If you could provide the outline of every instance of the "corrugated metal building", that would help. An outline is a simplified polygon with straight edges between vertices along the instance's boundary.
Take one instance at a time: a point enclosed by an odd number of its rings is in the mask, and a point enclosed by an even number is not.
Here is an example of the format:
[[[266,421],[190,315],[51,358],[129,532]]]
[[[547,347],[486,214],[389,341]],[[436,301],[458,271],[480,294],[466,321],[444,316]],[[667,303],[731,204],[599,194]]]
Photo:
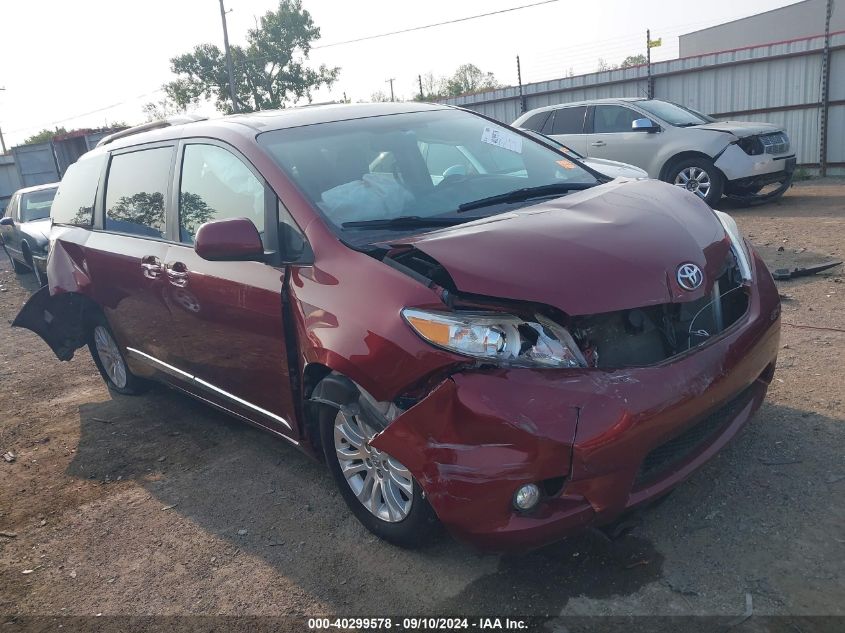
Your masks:
[[[825,31],[826,10],[827,0],[806,0],[787,6],[686,34],[679,37],[679,57],[687,57],[700,55],[715,51],[728,50],[751,46],[757,46],[774,42],[812,37]],[[830,32],[845,31],[845,7],[840,6],[841,2],[833,2],[830,24]]]
[[[676,102],[723,119],[764,121],[783,126],[791,137],[799,164],[811,170],[820,165],[823,34],[813,37],[692,56],[651,64],[655,98]],[[646,96],[648,68],[643,66],[595,73],[523,85],[525,110],[542,106],[588,99]],[[845,31],[830,36],[830,69],[827,158],[830,173],[845,173]],[[512,122],[522,111],[518,86],[452,98],[444,102],[476,110],[506,123]]]

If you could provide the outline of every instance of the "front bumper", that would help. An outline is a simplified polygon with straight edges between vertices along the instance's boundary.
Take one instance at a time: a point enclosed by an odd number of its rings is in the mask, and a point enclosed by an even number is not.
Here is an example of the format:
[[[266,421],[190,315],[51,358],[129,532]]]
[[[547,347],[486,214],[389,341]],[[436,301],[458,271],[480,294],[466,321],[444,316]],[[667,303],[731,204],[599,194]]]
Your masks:
[[[780,332],[780,306],[776,288],[762,261],[755,255],[753,284],[747,314],[717,339],[691,353],[658,366],[613,371],[504,369],[467,371],[453,375],[371,441],[376,448],[387,451],[412,471],[442,523],[457,537],[490,549],[529,549],[553,542],[589,525],[609,522],[638,505],[665,494],[707,461],[738,433],[762,402],[774,369]],[[530,515],[513,511],[512,499],[517,487],[528,482],[543,483],[550,492]]]

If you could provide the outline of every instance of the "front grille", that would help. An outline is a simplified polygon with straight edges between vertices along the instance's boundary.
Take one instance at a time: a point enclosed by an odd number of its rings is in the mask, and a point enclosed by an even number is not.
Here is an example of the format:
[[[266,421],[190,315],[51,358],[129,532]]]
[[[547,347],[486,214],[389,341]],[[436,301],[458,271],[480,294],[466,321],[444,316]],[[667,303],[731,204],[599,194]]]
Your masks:
[[[759,136],[760,141],[763,146],[765,153],[774,154],[780,154],[787,153],[790,148],[790,143],[787,136],[783,131]]]
[[[644,460],[634,482],[635,486],[646,483],[685,461],[695,453],[709,445],[718,433],[732,421],[735,417],[748,403],[754,395],[754,385],[752,384],[737,396],[687,430],[651,451]]]

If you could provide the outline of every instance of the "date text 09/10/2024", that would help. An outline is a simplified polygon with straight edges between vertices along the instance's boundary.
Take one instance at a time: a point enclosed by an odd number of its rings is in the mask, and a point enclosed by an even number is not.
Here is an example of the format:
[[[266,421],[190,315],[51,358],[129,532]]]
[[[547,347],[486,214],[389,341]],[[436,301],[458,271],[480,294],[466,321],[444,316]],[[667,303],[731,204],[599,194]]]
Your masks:
[[[476,618],[418,617],[404,617],[401,621],[386,617],[382,618],[309,618],[307,624],[309,630],[328,630],[333,629],[350,630],[387,630],[394,629],[411,631],[416,630],[459,630],[463,629],[492,630],[529,630],[529,624],[525,619],[515,618],[482,617]]]

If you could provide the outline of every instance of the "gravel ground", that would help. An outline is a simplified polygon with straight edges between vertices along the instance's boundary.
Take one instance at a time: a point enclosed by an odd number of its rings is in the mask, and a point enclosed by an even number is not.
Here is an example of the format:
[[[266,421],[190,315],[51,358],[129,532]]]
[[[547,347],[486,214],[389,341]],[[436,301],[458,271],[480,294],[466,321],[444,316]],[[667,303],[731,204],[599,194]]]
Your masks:
[[[114,396],[105,389],[84,349],[69,364],[56,361],[46,346],[30,332],[7,328],[0,337],[0,454],[13,451],[14,462],[0,461],[0,619],[36,615],[299,615],[460,614],[581,615],[696,614],[742,616],[750,596],[754,615],[845,615],[845,284],[842,266],[814,277],[778,283],[784,297],[782,347],[776,377],[764,406],[737,440],[660,505],[645,512],[642,527],[610,546],[587,534],[527,555],[509,557],[477,552],[446,537],[422,551],[404,551],[374,539],[348,513],[327,472],[289,446],[163,387],[137,398]],[[775,268],[845,257],[845,180],[800,182],[780,202],[748,210],[725,205]],[[10,322],[34,287],[31,275],[15,276],[4,258],[0,272],[0,322]]]

